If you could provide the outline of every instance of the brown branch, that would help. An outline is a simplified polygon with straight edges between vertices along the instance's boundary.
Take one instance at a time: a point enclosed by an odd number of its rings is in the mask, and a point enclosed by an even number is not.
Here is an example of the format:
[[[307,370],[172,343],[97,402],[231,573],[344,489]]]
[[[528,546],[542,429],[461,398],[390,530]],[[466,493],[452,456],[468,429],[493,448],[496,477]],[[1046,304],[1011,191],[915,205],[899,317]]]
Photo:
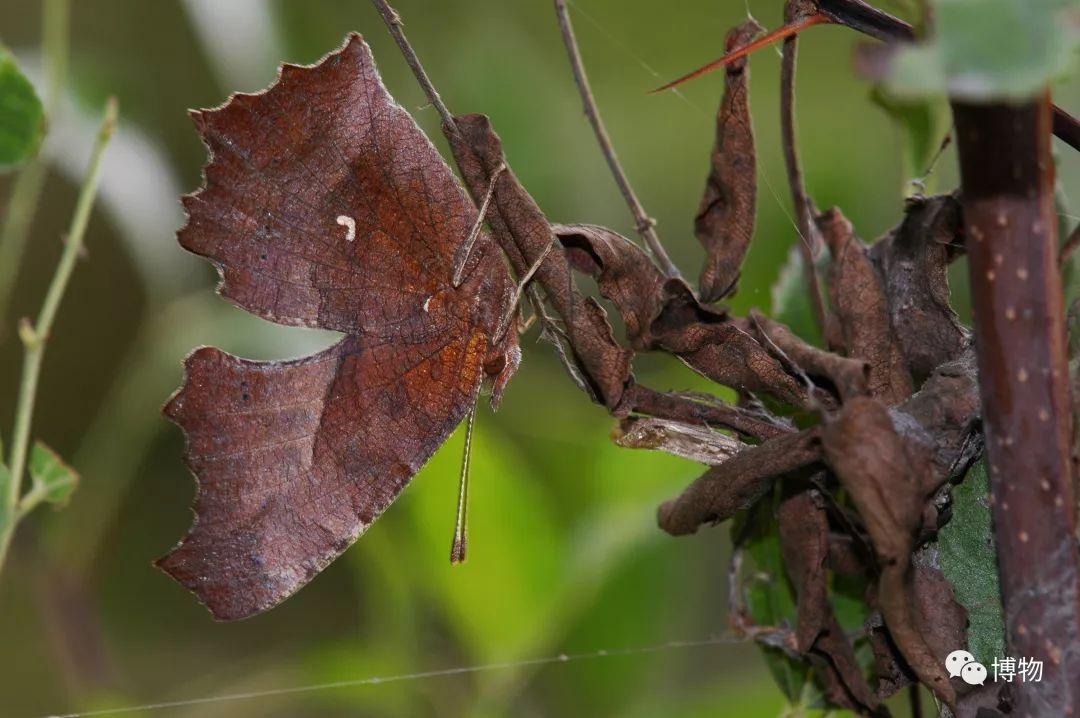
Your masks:
[[[879,9],[859,0],[817,0],[816,7],[834,22],[884,42],[895,41],[912,41],[916,38],[913,28],[907,23]]]
[[[614,148],[604,125],[591,89],[571,22],[565,0],[555,0],[555,7],[561,32],[567,51],[576,84],[583,103],[584,111],[592,127],[598,143],[613,176],[635,220],[636,229],[668,277],[679,277],[680,273],[669,257],[654,229],[655,221],[648,215],[633,189],[618,159]]]
[[[795,83],[797,59],[797,36],[791,36],[784,39],[781,67],[781,128],[783,149],[788,181],[794,204],[796,227],[800,237],[799,247],[803,257],[804,269],[814,316],[827,345],[833,346],[835,333],[832,319],[828,311],[816,273],[815,260],[822,250],[823,241],[813,219],[814,209],[805,187],[801,166],[798,158],[795,113]],[[789,24],[797,21],[804,8],[800,0],[790,0],[785,6],[785,18]]]
[[[1018,104],[973,104],[952,102],[958,144],[980,385],[1009,654],[1044,661],[1045,671],[1042,683],[1014,685],[1018,715],[1073,715],[1080,710],[1080,567],[1077,553],[1073,478],[1071,474],[1069,396],[1063,298],[1058,263],[1057,221],[1054,213],[1051,144],[1052,111],[1047,97]]]
[[[455,120],[428,76],[419,58],[406,38],[402,29],[403,23],[398,13],[384,0],[371,0],[380,14],[402,53],[406,61],[424,92],[441,117],[444,125],[450,131],[457,133]]]
[[[1065,142],[1075,150],[1080,151],[1080,121],[1067,111],[1059,106],[1053,105],[1053,132],[1057,137]]]

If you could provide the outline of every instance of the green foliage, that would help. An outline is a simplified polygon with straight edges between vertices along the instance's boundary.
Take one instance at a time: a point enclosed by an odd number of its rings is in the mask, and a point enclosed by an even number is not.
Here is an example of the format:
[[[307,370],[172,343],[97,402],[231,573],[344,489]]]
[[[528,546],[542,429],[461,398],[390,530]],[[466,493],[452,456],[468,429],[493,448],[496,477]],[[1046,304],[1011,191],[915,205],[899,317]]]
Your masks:
[[[10,52],[0,46],[0,170],[19,165],[35,153],[43,135],[44,123],[44,112],[42,104],[29,80],[23,75]]]
[[[1077,6],[1069,0],[938,0],[934,5],[934,32],[928,42],[899,51],[890,73],[889,86],[896,94],[911,96],[945,94],[972,100],[1022,98],[1038,94],[1075,62],[1080,35],[1076,22]]]
[[[961,484],[954,488],[952,494],[952,518],[940,532],[937,544],[941,570],[954,586],[957,600],[967,609],[969,618],[968,633],[969,649],[978,661],[988,665],[994,657],[1004,655],[1004,626],[989,498],[989,482],[984,459],[971,468]]]
[[[1073,229],[1074,217],[1070,214],[1068,198],[1065,188],[1060,179],[1060,158],[1055,156],[1055,208],[1058,218],[1058,228],[1059,240],[1062,246],[1067,242]],[[1071,255],[1064,259],[1061,274],[1066,306],[1070,305],[1080,297],[1080,251],[1073,251]]]
[[[743,554],[739,575],[733,577],[738,585],[732,590],[738,592],[751,621],[758,627],[794,628],[796,621],[797,609],[796,596],[784,570],[775,510],[777,498],[760,501],[756,506],[737,515],[732,523],[731,532]],[[778,648],[762,645],[762,652],[771,674],[790,704],[788,715],[803,715],[802,711],[823,706],[823,696],[814,681],[812,668],[804,662],[791,657]]]
[[[809,343],[820,346],[822,342],[821,334],[814,317],[804,266],[803,256],[798,246],[792,246],[771,291],[773,318],[785,324],[796,334]]]
[[[908,179],[918,179],[928,171],[948,129],[949,118],[946,104],[943,98],[936,96],[924,98],[897,97],[881,86],[877,86],[870,94],[871,101],[885,111],[902,132],[903,142],[904,177]]]
[[[57,453],[38,440],[32,447],[28,464],[28,472],[31,478],[34,491],[42,494],[42,499],[59,508],[66,504],[79,482],[79,475],[59,457]]]

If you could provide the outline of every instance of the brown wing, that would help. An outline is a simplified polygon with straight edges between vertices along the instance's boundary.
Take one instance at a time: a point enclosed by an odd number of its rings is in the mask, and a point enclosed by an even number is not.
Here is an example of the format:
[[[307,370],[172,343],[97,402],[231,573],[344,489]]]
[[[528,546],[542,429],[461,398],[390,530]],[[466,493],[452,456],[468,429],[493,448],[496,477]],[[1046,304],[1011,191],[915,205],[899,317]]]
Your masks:
[[[479,330],[470,337],[400,347],[387,344],[367,346],[362,338],[350,337],[318,355],[291,362],[251,362],[209,347],[198,350],[188,358],[186,386],[168,403],[165,413],[187,433],[187,465],[199,478],[195,524],[176,549],[159,561],[159,566],[199,597],[219,620],[242,618],[273,606],[301,587],[353,542],[376,519],[467,414],[479,385],[488,340]]]
[[[368,47],[353,34],[341,49],[311,68],[284,66],[279,82],[260,95],[236,95],[222,108],[193,115],[211,154],[204,189],[184,199],[191,219],[179,235],[182,246],[213,261],[222,275],[221,293],[248,311],[280,323],[322,327],[347,333],[341,342],[318,355],[290,362],[251,362],[205,347],[188,357],[186,382],[164,411],[187,435],[186,460],[199,481],[193,529],[158,565],[201,598],[219,620],[241,618],[273,606],[298,589],[350,545],[393,500],[471,408],[487,366],[506,366],[503,382],[517,363],[514,333],[493,348],[492,335],[510,305],[514,286],[489,236],[481,235],[473,251],[465,282],[456,290],[450,283],[454,254],[476,219],[477,212],[432,144],[380,83]]]
[[[451,289],[453,253],[474,225],[478,213],[442,157],[407,112],[392,99],[380,80],[368,47],[359,35],[351,34],[342,48],[311,68],[284,64],[279,81],[261,94],[236,94],[221,108],[191,114],[211,155],[203,189],[183,199],[190,220],[178,235],[183,247],[212,261],[222,275],[221,294],[248,311],[278,323],[318,327],[354,334],[383,331],[396,323],[425,323],[430,331],[443,316],[474,322],[468,298],[477,293],[477,283],[498,275],[494,293],[509,292],[509,277],[489,236],[480,236],[471,257],[472,288]],[[444,312],[420,311],[430,297],[443,298]]]

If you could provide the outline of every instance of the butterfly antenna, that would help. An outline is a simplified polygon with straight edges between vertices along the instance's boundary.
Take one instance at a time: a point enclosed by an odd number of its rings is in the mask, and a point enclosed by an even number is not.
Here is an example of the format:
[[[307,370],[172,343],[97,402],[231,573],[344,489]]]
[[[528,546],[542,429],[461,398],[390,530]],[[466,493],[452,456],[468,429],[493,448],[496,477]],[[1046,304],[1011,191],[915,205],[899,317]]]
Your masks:
[[[475,402],[468,416],[463,456],[459,482],[459,492],[455,526],[450,556],[451,565],[456,565],[462,563],[466,560],[467,550],[468,530],[467,521],[469,476],[472,440],[477,410],[477,403]]]
[[[762,48],[768,46],[815,25],[833,22],[831,18],[822,13],[817,13],[801,20],[785,25],[753,42],[736,49],[713,61],[662,86],[652,90],[649,94],[658,93],[678,86],[688,81],[725,66]]]
[[[473,247],[478,237],[485,220],[488,209],[493,196],[496,181],[506,167],[505,163],[501,163],[492,175],[486,192],[479,209],[478,217],[465,242],[460,246],[455,254],[455,264],[452,279],[453,288],[461,286],[465,269]]]

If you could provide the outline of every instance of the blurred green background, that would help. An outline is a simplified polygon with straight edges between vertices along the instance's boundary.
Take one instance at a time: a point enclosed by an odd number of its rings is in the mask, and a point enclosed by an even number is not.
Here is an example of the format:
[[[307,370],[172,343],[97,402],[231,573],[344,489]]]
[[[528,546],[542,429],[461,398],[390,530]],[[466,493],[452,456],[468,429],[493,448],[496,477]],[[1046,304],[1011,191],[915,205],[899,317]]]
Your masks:
[[[106,159],[102,190],[87,238],[89,257],[79,264],[48,349],[34,433],[71,460],[84,479],[68,509],[38,512],[24,523],[0,583],[0,716],[28,716],[277,688],[726,635],[727,530],[714,528],[676,541],[655,529],[654,506],[699,475],[702,467],[666,456],[618,449],[608,441],[613,421],[575,389],[534,332],[524,338],[525,361],[498,414],[483,411],[476,430],[470,561],[457,569],[447,564],[462,440],[459,431],[379,522],[337,562],[282,607],[238,624],[215,624],[193,598],[149,565],[188,528],[194,483],[180,461],[181,433],[159,416],[159,407],[180,381],[182,357],[202,343],[254,358],[293,357],[330,343],[332,337],[263,323],[214,296],[212,268],[180,250],[173,235],[183,221],[176,197],[199,186],[204,152],[184,110],[217,105],[233,90],[259,90],[273,79],[278,61],[313,62],[355,29],[367,36],[390,90],[443,148],[436,119],[368,2],[234,0],[84,0],[73,3],[71,76],[45,150],[53,165],[9,315],[0,319],[0,433],[8,436],[21,355],[12,331],[17,317],[35,313],[55,263],[104,97],[118,95],[123,122]],[[550,3],[545,0],[398,0],[408,34],[452,111],[490,114],[515,170],[553,221],[605,223],[632,236],[632,225],[581,112]],[[174,716],[778,716],[784,705],[753,645],[730,643],[160,710]],[[713,74],[675,93],[647,96],[645,91],[720,54],[725,30],[751,12],[768,27],[780,22],[780,2],[676,0],[666,3],[576,0],[571,9],[595,93],[626,169],[678,265],[694,277],[701,257],[691,229],[706,170],[722,77]],[[905,180],[899,131],[868,99],[870,86],[852,71],[851,53],[860,39],[841,28],[808,31],[801,46],[798,111],[808,185],[820,206],[841,205],[865,239],[876,237],[898,221]],[[753,59],[752,99],[760,158],[758,230],[734,308],[770,307],[770,287],[795,239],[778,137],[778,53],[768,49]],[[29,0],[6,0],[0,7],[0,39],[40,78],[40,6]],[[658,389],[706,389],[701,380],[665,357],[643,357],[635,363],[640,380]],[[955,182],[954,157],[947,152],[934,176],[940,189]],[[1075,86],[1058,91],[1057,102],[1076,111],[1080,94]],[[1061,169],[1066,188],[1080,181],[1078,163],[1071,159]],[[5,198],[11,177],[0,177]]]

